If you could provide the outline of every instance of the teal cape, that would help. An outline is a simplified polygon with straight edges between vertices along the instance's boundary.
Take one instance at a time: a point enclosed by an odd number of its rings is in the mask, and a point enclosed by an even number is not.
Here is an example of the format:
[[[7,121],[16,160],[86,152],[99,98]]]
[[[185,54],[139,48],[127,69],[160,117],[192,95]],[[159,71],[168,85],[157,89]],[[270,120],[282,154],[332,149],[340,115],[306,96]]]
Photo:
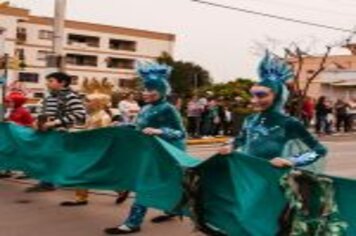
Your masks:
[[[182,181],[185,170],[191,168],[198,169],[201,174],[202,200],[204,208],[204,220],[233,236],[246,235],[252,235],[275,236],[278,230],[278,219],[287,201],[279,184],[279,179],[290,170],[275,169],[265,160],[245,155],[237,152],[225,157],[217,155],[212,157],[205,161],[192,157],[159,138],[146,136],[137,131],[124,128],[107,128],[73,133],[69,133],[56,131],[43,133],[27,128],[11,124],[0,123],[0,169],[22,170],[37,179],[53,183],[60,187],[108,190],[129,190],[139,193],[137,201],[141,204],[163,210],[171,210],[175,208],[182,198],[183,192]],[[356,236],[356,180],[331,177],[334,181],[337,201],[341,217],[349,225],[347,235]]]

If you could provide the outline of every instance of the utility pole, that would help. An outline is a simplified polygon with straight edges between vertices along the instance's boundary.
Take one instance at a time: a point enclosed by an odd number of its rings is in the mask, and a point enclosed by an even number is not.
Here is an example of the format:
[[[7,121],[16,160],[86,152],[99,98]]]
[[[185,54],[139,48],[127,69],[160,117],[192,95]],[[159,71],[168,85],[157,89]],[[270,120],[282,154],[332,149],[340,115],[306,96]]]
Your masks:
[[[65,36],[65,19],[66,5],[67,1],[65,0],[55,0],[55,12],[53,29],[53,52],[54,54],[48,58],[47,62],[47,66],[57,71],[63,71],[65,70],[64,51],[63,49]]]

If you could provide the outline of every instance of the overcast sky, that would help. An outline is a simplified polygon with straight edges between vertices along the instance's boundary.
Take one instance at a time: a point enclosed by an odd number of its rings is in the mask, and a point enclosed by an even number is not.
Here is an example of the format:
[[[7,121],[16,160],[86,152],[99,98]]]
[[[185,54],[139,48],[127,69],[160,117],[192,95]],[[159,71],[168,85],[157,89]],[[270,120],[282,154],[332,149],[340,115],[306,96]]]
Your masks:
[[[296,41],[308,45],[312,45],[318,51],[327,43],[337,41],[348,36],[346,33],[281,21],[234,11],[206,6],[187,0],[68,0],[67,13],[68,19],[158,31],[172,33],[178,35],[175,50],[175,58],[179,59],[196,62],[210,71],[216,82],[231,80],[237,77],[255,77],[255,68],[259,58],[256,54],[256,42],[266,43],[272,39],[277,39],[275,43],[267,43],[277,47],[292,41]],[[349,29],[353,29],[356,24],[356,0],[301,0],[297,1],[283,0],[207,0],[207,1],[234,6],[297,19]],[[37,15],[52,16],[54,0],[10,0],[19,7],[24,7],[30,9],[32,13]]]

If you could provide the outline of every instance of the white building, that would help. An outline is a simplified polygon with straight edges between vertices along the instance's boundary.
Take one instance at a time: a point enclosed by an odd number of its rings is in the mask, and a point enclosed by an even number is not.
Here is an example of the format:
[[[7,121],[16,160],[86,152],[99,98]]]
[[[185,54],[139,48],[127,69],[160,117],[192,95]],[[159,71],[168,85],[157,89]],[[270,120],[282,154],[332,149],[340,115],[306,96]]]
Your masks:
[[[333,70],[327,70],[321,73],[320,77],[317,81],[321,87],[321,94],[328,97],[333,100],[340,99],[345,99],[349,100],[352,99],[356,99],[356,70],[340,70],[337,69]]]
[[[136,76],[134,70],[135,61],[140,60],[152,60],[159,57],[164,51],[172,55],[175,41],[175,35],[163,33],[97,24],[68,20],[65,24],[65,42],[64,49],[66,56],[66,71],[74,77],[74,89],[79,85],[84,78],[95,78],[99,79],[106,78],[110,79],[112,83],[120,88],[130,86],[130,81]],[[9,74],[10,80],[18,79],[24,83],[31,93],[33,97],[42,97],[45,90],[45,75],[49,72],[46,66],[46,56],[52,52],[53,26],[53,19],[49,18],[30,15],[29,11],[25,9],[12,7],[7,6],[0,8],[0,28],[5,28],[5,51],[12,57],[23,57],[26,65],[25,69],[18,71],[12,70]]]

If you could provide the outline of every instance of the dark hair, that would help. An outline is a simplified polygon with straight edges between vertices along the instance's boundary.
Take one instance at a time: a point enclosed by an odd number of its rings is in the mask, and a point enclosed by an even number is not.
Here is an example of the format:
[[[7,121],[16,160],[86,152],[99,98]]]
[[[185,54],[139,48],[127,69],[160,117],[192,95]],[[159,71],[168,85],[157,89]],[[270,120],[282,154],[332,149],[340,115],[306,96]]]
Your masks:
[[[64,87],[68,87],[71,83],[72,79],[71,76],[65,73],[61,72],[55,72],[53,73],[52,73],[46,76],[46,79],[54,78],[56,80],[61,83],[64,83]]]
[[[135,96],[134,92],[129,92],[125,95],[125,99],[131,98],[130,97],[130,96],[134,96],[135,98]]]
[[[325,102],[326,98],[325,96],[321,96],[321,98],[320,96],[317,102],[317,104],[323,104]]]

